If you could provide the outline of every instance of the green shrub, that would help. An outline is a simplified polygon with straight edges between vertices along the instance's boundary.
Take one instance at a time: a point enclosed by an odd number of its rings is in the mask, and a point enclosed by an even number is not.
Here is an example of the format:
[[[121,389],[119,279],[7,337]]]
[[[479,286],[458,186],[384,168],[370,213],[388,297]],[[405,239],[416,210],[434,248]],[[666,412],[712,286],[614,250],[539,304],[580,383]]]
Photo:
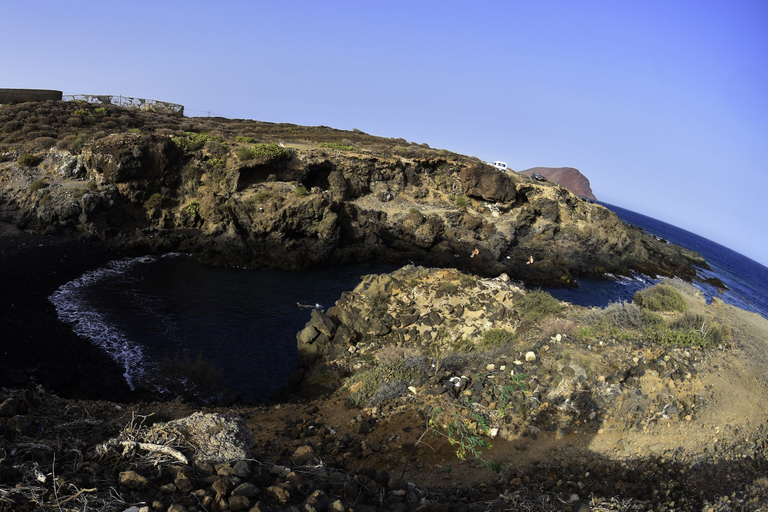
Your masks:
[[[224,166],[224,162],[225,161],[220,158],[214,157],[216,158],[212,158],[208,159],[207,164],[213,169],[218,169],[223,167]]]
[[[646,308],[652,311],[685,311],[686,307],[685,300],[680,292],[670,285],[666,284],[658,284],[652,287],[637,291],[633,297],[633,301],[641,307]]]
[[[41,156],[30,154],[26,154],[21,156],[17,160],[17,164],[23,167],[34,167],[38,165],[42,160]]]
[[[532,323],[536,323],[548,317],[557,315],[562,312],[563,308],[560,302],[548,293],[541,290],[536,290],[529,292],[518,299],[515,304],[515,308],[521,315],[525,321]]]
[[[365,405],[374,405],[401,396],[407,391],[407,387],[411,382],[419,379],[427,367],[427,361],[424,356],[413,355],[382,362],[369,369],[354,374],[347,379],[342,389],[355,389],[346,399],[346,407],[351,408],[359,408]]]
[[[467,206],[467,200],[464,196],[460,196],[456,198],[456,206],[461,209],[465,209]]]
[[[488,347],[511,343],[516,339],[516,333],[510,330],[502,328],[498,328],[496,329],[491,329],[483,333],[480,345],[483,347]]]
[[[668,329],[664,330],[667,338],[661,341],[677,344],[690,344],[705,347],[716,346],[721,344],[731,337],[732,333],[728,326],[724,326],[715,321],[711,321],[705,315],[687,312],[682,317],[670,323]],[[686,343],[681,343],[680,339],[686,340]]]
[[[459,279],[460,285],[465,288],[468,288],[473,287],[476,283],[475,279],[471,276],[466,274],[462,274]]]
[[[678,330],[697,330],[702,328],[707,324],[708,320],[706,316],[698,313],[686,312],[683,316],[671,322],[669,326],[671,329]]]
[[[255,139],[251,136],[235,136],[235,141],[239,143],[253,143]]]
[[[39,178],[41,179],[35,179],[30,185],[29,189],[31,193],[37,192],[39,190],[48,187],[49,185],[45,179]]]
[[[302,197],[307,195],[309,193],[308,192],[305,186],[301,185],[299,185],[293,190],[293,194],[298,197]]]
[[[42,206],[48,203],[52,198],[51,194],[49,193],[45,193],[40,199],[38,204],[40,205],[38,206]]]
[[[648,309],[641,309],[641,319],[642,325],[646,328],[651,328],[655,329],[664,328],[667,326],[667,322],[665,318],[660,314],[652,311]]]
[[[433,408],[428,424],[434,433],[445,437],[451,445],[456,446],[456,456],[461,460],[465,460],[468,454],[481,459],[483,449],[493,448],[489,441],[481,436],[487,434],[490,428],[485,418],[480,414],[472,409],[469,404],[458,403],[454,402]]]
[[[642,324],[642,314],[641,310],[636,304],[623,301],[609,304],[603,311],[603,316],[611,325],[621,329],[639,328]]]
[[[200,206],[199,202],[192,200],[183,208],[181,213],[186,217],[192,218],[196,218],[199,216]]]
[[[237,149],[237,156],[242,161],[247,161],[256,160],[260,163],[265,163],[275,161],[281,161],[290,159],[292,153],[287,148],[273,143],[260,143],[252,146],[242,146]]]
[[[195,151],[201,148],[209,141],[210,137],[207,133],[203,132],[199,133],[193,132],[185,132],[183,136],[171,137],[172,142],[178,147],[184,151]]]
[[[160,193],[154,193],[146,200],[144,204],[147,209],[163,208],[168,206],[170,202],[168,197]]]
[[[127,131],[130,133],[136,134],[140,134],[142,133],[140,128],[129,128]]]

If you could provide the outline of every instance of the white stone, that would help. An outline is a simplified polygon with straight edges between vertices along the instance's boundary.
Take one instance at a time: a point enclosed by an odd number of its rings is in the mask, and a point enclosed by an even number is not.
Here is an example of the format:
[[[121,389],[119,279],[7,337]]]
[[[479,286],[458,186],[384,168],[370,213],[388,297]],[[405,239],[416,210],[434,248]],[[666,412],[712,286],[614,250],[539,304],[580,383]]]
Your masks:
[[[562,336],[561,334],[557,334],[555,337],[557,342],[560,342],[562,340]]]
[[[495,370],[495,364],[491,363],[490,363],[486,365],[486,370],[491,371]]]
[[[536,361],[536,355],[534,352],[530,351],[526,353],[525,357],[526,361],[531,362]]]

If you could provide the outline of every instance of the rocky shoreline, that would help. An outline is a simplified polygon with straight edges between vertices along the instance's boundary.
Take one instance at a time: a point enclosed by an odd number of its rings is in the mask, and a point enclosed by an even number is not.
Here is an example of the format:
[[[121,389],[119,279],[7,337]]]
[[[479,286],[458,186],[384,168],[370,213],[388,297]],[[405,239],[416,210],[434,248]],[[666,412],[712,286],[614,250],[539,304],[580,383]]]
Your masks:
[[[360,511],[385,510],[764,510],[768,492],[768,445],[765,319],[719,302],[708,305],[695,289],[677,280],[666,284],[680,291],[689,311],[731,328],[730,338],[717,345],[705,347],[656,344],[643,339],[573,331],[565,321],[578,321],[597,330],[596,316],[627,319],[637,305],[588,310],[561,303],[554,319],[533,322],[524,297],[539,297],[507,278],[484,279],[451,270],[405,267],[390,274],[367,276],[327,311],[312,311],[306,328],[296,335],[305,362],[292,397],[276,405],[212,407],[186,402],[63,400],[31,381],[22,389],[2,389],[0,402],[0,510],[154,510],[158,511],[247,510]],[[492,340],[475,330],[516,336]],[[419,343],[404,337],[418,332]]]

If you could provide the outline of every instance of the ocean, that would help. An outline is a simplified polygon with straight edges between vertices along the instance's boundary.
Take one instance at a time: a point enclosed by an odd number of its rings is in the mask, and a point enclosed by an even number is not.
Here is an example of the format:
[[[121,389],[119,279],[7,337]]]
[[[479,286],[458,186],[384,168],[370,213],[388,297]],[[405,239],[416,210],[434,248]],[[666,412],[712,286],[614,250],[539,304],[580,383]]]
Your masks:
[[[72,325],[73,330],[107,352],[124,368],[126,381],[134,387],[145,371],[163,359],[181,356],[193,360],[199,357],[221,369],[223,384],[249,402],[263,402],[286,385],[297,364],[296,335],[310,318],[310,306],[324,309],[333,306],[343,291],[353,289],[365,274],[389,272],[398,268],[388,264],[358,264],[300,272],[206,267],[187,255],[171,254],[160,257],[143,257],[114,261],[60,287],[50,298],[61,320]],[[768,317],[768,268],[716,243],[666,223],[611,205],[606,205],[627,223],[635,225],[656,236],[701,253],[712,269],[699,271],[703,278],[718,277],[729,287],[723,294],[711,285],[695,282],[708,299],[716,295],[729,303]],[[547,288],[548,292],[560,299],[586,306],[605,306],[611,302],[630,301],[635,291],[654,284],[657,279],[634,273],[631,277],[608,277],[603,280],[581,279],[578,288]]]

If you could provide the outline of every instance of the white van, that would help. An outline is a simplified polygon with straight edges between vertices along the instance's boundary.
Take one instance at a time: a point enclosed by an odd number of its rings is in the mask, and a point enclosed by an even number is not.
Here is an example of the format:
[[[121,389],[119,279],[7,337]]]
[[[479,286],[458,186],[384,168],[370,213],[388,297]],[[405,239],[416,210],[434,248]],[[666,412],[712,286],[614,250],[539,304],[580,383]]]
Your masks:
[[[499,161],[495,161],[490,164],[492,165],[501,171],[506,171],[507,169],[507,165],[505,162]]]

